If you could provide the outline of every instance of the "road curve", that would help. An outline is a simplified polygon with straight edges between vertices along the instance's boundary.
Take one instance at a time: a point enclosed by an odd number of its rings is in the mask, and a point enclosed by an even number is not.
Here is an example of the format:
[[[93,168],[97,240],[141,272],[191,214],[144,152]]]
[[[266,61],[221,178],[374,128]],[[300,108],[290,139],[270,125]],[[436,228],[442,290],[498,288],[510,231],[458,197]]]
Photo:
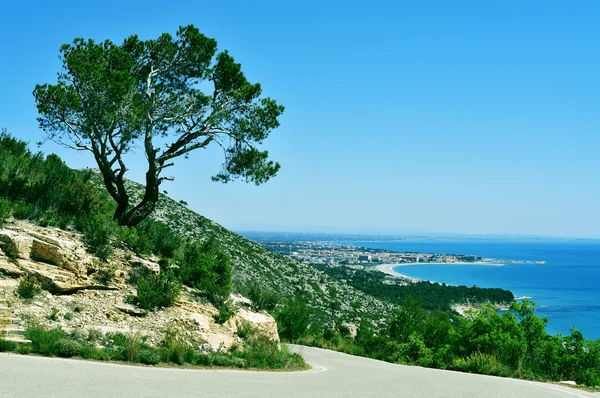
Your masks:
[[[293,350],[300,352],[314,368],[308,372],[256,372],[229,370],[188,370],[131,366],[53,358],[0,354],[0,396],[4,398],[13,397],[166,397],[283,397],[287,398],[304,397],[506,397],[514,398],[600,397],[596,394],[556,385],[391,364],[321,349],[298,346],[291,346]]]

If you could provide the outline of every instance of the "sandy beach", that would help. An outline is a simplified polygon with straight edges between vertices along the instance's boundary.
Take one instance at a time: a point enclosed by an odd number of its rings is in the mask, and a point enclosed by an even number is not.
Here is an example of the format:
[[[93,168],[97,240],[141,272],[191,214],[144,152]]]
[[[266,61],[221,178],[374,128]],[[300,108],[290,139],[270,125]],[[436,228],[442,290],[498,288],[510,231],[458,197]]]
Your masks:
[[[500,263],[478,262],[473,262],[469,263],[465,262],[456,262],[454,263],[411,263],[389,264],[381,264],[375,267],[375,269],[386,274],[404,279],[410,280],[412,283],[416,282],[421,281],[421,279],[408,276],[397,272],[392,269],[398,267],[406,266],[425,265],[472,265],[495,266],[503,266],[505,265]]]
[[[409,280],[412,282],[418,282],[419,280],[420,279],[410,277],[394,271],[393,268],[396,267],[405,265],[407,264],[381,264],[377,266],[376,265],[375,269],[386,274],[396,277]]]

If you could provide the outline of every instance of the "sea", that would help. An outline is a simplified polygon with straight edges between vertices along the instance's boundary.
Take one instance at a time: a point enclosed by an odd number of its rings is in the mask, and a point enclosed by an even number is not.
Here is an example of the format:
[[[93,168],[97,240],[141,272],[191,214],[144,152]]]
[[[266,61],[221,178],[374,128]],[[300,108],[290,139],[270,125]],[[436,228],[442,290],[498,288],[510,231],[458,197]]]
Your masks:
[[[600,241],[516,241],[442,240],[399,240],[394,241],[359,242],[353,241],[340,243],[362,247],[403,252],[415,252],[445,254],[466,254],[500,260],[522,260],[524,263],[510,263],[502,267],[486,265],[454,264],[423,264],[395,267],[395,271],[410,277],[447,284],[486,287],[496,287],[511,290],[515,296],[531,298],[536,304],[536,315],[548,318],[547,331],[551,334],[569,334],[572,327],[581,331],[587,339],[600,339]],[[546,261],[540,265],[535,261]]]

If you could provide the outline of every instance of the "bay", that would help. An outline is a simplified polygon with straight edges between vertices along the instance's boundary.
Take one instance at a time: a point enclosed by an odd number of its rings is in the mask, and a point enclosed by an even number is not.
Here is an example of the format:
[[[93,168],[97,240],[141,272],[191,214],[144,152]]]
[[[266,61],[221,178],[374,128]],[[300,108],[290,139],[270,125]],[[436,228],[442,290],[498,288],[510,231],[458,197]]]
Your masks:
[[[508,264],[502,267],[483,265],[457,264],[421,264],[396,267],[395,271],[411,277],[448,284],[485,287],[497,287],[511,290],[515,296],[529,296],[537,305],[536,315],[549,318],[547,329],[550,334],[569,334],[571,327],[576,327],[589,339],[600,339],[600,242],[594,241],[498,241],[450,240],[446,241],[434,240],[399,240],[401,241],[345,242],[356,246],[405,252],[415,252],[445,254],[469,254],[501,260],[524,260],[528,263]],[[545,261],[545,264],[536,264],[535,261]]]

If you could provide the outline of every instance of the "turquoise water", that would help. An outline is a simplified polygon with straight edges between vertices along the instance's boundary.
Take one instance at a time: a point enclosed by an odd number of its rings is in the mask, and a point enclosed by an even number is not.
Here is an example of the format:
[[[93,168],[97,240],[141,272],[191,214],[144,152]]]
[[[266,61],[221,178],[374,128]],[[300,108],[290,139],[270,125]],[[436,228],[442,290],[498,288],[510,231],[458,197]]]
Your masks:
[[[546,264],[509,264],[503,267],[476,265],[421,265],[396,267],[396,271],[408,276],[447,284],[487,287],[498,287],[511,290],[517,296],[530,296],[537,305],[537,315],[549,318],[547,329],[549,333],[557,333],[568,334],[572,325],[582,331],[587,339],[600,339],[600,242],[557,241],[531,242],[449,241],[415,241],[405,240],[385,242],[346,242],[356,246],[399,251],[408,251],[445,254],[472,254],[486,258],[513,260],[546,261]]]

